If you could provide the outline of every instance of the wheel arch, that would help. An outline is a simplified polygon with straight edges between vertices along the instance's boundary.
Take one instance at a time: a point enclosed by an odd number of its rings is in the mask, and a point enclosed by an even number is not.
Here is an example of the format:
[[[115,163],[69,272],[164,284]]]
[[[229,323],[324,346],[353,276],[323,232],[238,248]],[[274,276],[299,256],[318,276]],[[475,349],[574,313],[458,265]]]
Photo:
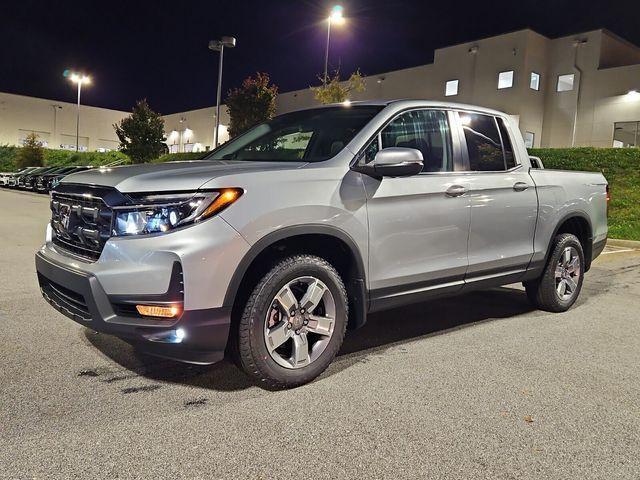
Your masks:
[[[551,237],[548,245],[544,264],[546,265],[553,248],[553,243],[557,235],[564,233],[574,234],[579,239],[583,249],[585,260],[585,272],[590,269],[592,259],[593,243],[593,230],[590,218],[585,212],[579,211],[574,211],[563,216],[557,224]]]
[[[348,292],[350,309],[349,328],[358,328],[365,324],[368,305],[365,264],[357,244],[350,235],[338,228],[328,225],[302,225],[282,228],[266,235],[253,244],[238,265],[225,294],[224,305],[237,308],[252,285],[277,259],[289,254],[298,253],[309,253],[321,256],[333,264],[343,278]]]

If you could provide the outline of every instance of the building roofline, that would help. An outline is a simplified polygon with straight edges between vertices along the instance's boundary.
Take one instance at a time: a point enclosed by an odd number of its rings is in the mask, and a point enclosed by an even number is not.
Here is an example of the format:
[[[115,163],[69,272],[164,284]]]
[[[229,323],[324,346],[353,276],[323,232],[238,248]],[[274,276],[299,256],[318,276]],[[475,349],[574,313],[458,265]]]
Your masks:
[[[626,39],[606,28],[601,28],[600,31],[601,31],[609,36],[622,43],[640,52],[640,46],[635,44],[632,42]]]
[[[458,47],[463,45],[472,43],[479,42],[503,36],[523,32],[530,32],[536,34],[550,40],[552,39],[542,34],[530,27],[523,28],[507,31],[499,34],[478,38],[473,39],[466,41],[459,42],[454,44],[444,46],[434,49],[434,53],[439,50],[444,50],[448,48]]]
[[[6,95],[10,96],[43,101],[47,102],[51,102],[57,104],[62,104],[70,106],[75,108],[77,104],[73,102],[59,100],[55,99],[24,95],[10,92],[6,92],[0,91],[0,95]],[[132,112],[126,111],[122,111],[110,108],[97,106],[81,103],[82,108],[93,108],[102,110],[106,110],[118,113],[129,115]]]

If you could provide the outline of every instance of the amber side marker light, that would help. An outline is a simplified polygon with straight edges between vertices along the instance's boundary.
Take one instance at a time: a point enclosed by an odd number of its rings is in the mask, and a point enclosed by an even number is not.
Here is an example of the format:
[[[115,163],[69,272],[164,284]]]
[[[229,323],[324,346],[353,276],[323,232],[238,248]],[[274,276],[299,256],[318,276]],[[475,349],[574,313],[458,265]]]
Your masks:
[[[136,305],[136,309],[141,315],[150,317],[173,318],[179,315],[181,311],[180,307],[176,306],[168,306],[146,305]]]
[[[230,188],[222,191],[206,210],[202,213],[201,218],[207,218],[216,214],[223,210],[227,207],[233,203],[243,194],[243,190],[239,188]]]

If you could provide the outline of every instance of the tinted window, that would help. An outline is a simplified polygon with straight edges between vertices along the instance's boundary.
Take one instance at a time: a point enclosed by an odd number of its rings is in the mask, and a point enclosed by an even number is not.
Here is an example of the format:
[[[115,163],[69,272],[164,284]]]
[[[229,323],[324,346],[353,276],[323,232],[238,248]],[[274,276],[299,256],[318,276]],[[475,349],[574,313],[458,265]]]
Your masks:
[[[338,154],[355,135],[383,108],[379,106],[341,106],[307,110],[282,115],[261,124],[228,142],[208,155],[205,159],[217,160],[302,161],[314,162],[326,160]]]
[[[515,167],[516,165],[515,157],[511,141],[503,119],[501,118],[497,118],[498,123],[503,146],[504,156],[506,167],[507,170]]]
[[[460,117],[466,140],[469,158],[470,170],[475,171],[501,171],[505,170],[505,164],[499,132],[495,118],[487,115],[467,113],[460,113]]]
[[[440,172],[452,170],[452,153],[450,131],[446,112],[434,110],[416,110],[402,114],[390,123],[381,133],[382,141],[382,148],[395,147],[413,148],[422,152],[424,163],[423,172]]]
[[[365,163],[369,163],[374,160],[375,157],[379,150],[378,136],[376,136],[369,144],[365,149],[363,157]]]

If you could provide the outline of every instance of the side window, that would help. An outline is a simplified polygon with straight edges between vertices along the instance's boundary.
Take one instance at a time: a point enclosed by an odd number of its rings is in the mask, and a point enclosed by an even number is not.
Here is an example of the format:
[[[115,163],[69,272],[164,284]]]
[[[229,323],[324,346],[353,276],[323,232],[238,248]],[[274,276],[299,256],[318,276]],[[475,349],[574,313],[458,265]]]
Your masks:
[[[373,161],[375,157],[379,150],[379,145],[378,136],[376,136],[365,149],[363,153],[361,158],[362,158],[365,164],[367,164]]]
[[[464,132],[468,151],[470,167],[470,171],[505,171],[505,163],[500,136],[495,118],[491,116],[480,114],[461,112],[460,117]]]
[[[453,162],[450,129],[446,112],[435,110],[416,110],[404,113],[391,122],[381,133],[382,148],[395,147],[413,148],[421,151],[424,159],[423,172],[443,172],[452,171]]]
[[[516,162],[514,153],[511,141],[505,124],[503,119],[498,117],[497,120],[499,128],[502,141],[503,148],[506,167],[507,171],[508,170],[516,166]]]

